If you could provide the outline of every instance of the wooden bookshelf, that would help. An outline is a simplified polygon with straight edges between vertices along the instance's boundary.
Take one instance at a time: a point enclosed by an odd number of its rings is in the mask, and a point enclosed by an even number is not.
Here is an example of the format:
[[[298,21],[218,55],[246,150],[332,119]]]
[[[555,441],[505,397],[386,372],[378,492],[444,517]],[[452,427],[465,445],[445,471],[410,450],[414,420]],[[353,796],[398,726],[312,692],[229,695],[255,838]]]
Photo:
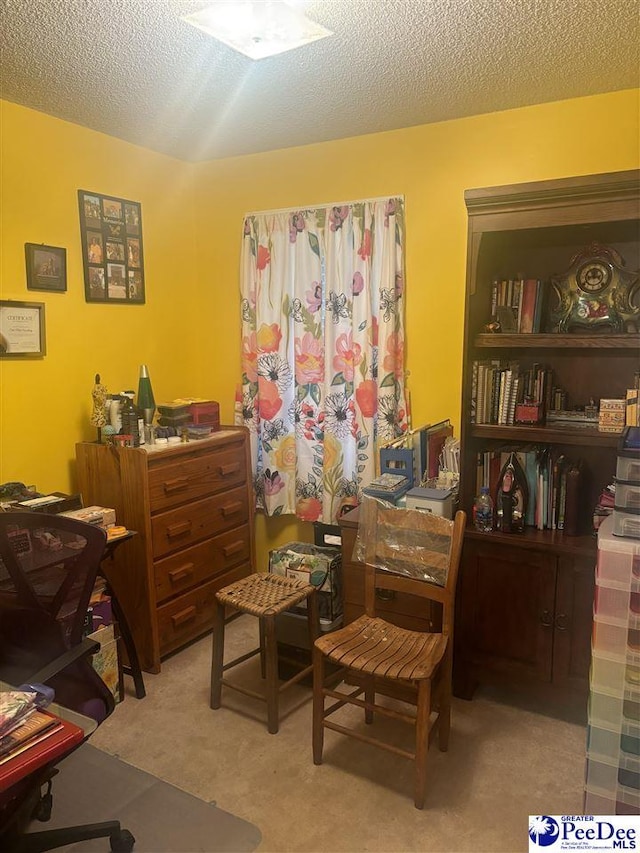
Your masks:
[[[612,247],[623,257],[627,271],[640,268],[640,171],[631,171],[517,185],[468,190],[465,194],[469,227],[463,365],[460,498],[471,525],[473,501],[477,486],[478,454],[540,444],[583,464],[579,536],[569,536],[561,530],[526,528],[524,534],[479,533],[470,527],[466,535],[461,569],[456,636],[456,688],[458,695],[471,696],[476,682],[494,679],[511,687],[525,686],[542,696],[556,688],[583,702],[588,688],[596,542],[592,525],[593,510],[601,490],[613,480],[619,435],[599,432],[594,426],[474,423],[473,363],[489,360],[517,361],[524,370],[537,363],[550,367],[559,386],[566,390],[572,408],[603,398],[624,398],[640,365],[640,335],[636,332],[610,334],[601,327],[569,334],[552,334],[543,316],[540,333],[488,333],[485,328],[491,318],[492,282],[512,278],[534,278],[544,282],[568,269],[573,257],[592,242]]]

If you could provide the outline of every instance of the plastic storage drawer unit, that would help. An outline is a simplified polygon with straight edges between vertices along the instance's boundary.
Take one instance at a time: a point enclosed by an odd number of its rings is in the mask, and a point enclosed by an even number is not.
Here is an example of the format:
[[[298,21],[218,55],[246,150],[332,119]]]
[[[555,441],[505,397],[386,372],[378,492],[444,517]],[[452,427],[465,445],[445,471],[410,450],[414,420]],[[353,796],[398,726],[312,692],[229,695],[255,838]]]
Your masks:
[[[640,482],[626,481],[615,478],[615,504],[622,509],[640,509]]]
[[[599,656],[594,648],[592,656],[590,685],[592,691],[608,693],[621,693],[625,690],[640,689],[639,679],[640,667],[640,656],[635,655],[629,656],[625,659]]]
[[[615,620],[624,619],[624,615],[629,613],[633,616],[640,616],[640,592],[633,592],[629,589],[619,589],[597,584],[595,590],[595,596],[594,611],[597,616],[603,619],[611,618]],[[638,619],[638,627],[640,627],[640,617]]]
[[[592,725],[588,726],[587,743],[587,753],[590,758],[607,763],[617,763],[620,756],[640,760],[640,723],[623,722],[620,729],[612,730]]]
[[[619,786],[633,790],[637,790],[640,797],[640,760],[636,758],[628,758],[622,755],[618,761],[607,762],[594,760],[588,757],[587,766],[587,774],[586,784],[588,788],[594,788],[606,791],[613,791]]]
[[[623,724],[636,724],[640,717],[639,713],[640,707],[640,691],[626,688],[620,695],[613,695],[592,690],[589,699],[589,724],[602,728],[622,731]]]
[[[605,585],[613,585],[622,588],[640,590],[640,543],[630,539],[624,539],[614,536],[613,531],[614,520],[612,516],[608,516],[599,527],[598,534],[597,583]]]
[[[614,508],[613,517],[613,524],[614,522],[613,532],[615,536],[640,539],[640,509],[628,509],[620,507],[616,504]]]
[[[616,478],[625,481],[640,483],[640,456],[637,452],[629,451],[619,451],[617,458],[616,474]]]
[[[613,656],[626,658],[629,653],[636,651],[633,646],[635,639],[634,629],[628,627],[627,623],[611,618],[607,620],[603,620],[596,615],[593,624],[593,632],[592,649],[596,654]]]

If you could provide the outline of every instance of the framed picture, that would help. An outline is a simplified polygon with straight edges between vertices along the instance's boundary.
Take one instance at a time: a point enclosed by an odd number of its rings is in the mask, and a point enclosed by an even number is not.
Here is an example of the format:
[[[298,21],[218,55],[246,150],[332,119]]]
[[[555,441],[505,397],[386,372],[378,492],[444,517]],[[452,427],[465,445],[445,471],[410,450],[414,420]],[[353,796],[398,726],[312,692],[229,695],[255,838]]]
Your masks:
[[[38,302],[27,302],[0,300],[0,358],[23,357],[43,357],[46,353],[45,328],[45,304]]]
[[[78,193],[85,286],[85,298],[87,302],[108,302],[124,304],[145,304],[145,289],[141,207],[140,203],[80,189]]]
[[[67,290],[66,273],[66,248],[49,246],[42,244],[25,243],[25,248],[27,279],[27,288],[31,290],[38,290],[64,292]]]

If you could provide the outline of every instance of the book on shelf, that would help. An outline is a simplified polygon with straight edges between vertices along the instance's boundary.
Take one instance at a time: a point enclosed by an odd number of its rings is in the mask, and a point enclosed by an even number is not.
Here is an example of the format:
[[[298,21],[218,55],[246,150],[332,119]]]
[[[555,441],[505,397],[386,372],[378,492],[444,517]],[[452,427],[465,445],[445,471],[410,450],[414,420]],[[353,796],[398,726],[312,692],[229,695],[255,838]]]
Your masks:
[[[582,462],[579,460],[568,467],[566,477],[566,495],[565,508],[564,531],[567,535],[574,536],[579,534],[580,530],[580,515],[581,497],[580,492],[582,472]]]
[[[582,461],[571,461],[564,453],[558,453],[553,447],[544,445],[505,445],[498,450],[477,451],[476,460],[476,494],[484,486],[488,487],[495,502],[500,474],[511,454],[515,453],[526,478],[528,497],[525,519],[525,525],[539,529],[563,530],[569,535],[578,535],[580,512],[583,507],[581,491]]]
[[[499,366],[492,369],[492,381],[490,395],[490,402],[491,404],[489,416],[489,422],[493,424],[498,423],[499,401],[499,391],[502,373],[502,369]]]
[[[419,484],[424,477],[426,461],[426,435],[429,424],[419,428],[411,430],[409,435],[410,445],[413,451],[413,476],[414,484]]]
[[[532,333],[534,329],[534,319],[536,298],[539,284],[538,280],[534,279],[526,279],[523,283],[522,302],[522,306],[519,330],[522,333]]]
[[[543,331],[543,318],[548,284],[544,281],[538,281],[538,286],[536,292],[536,297],[534,310],[533,333],[539,333]]]
[[[544,282],[538,279],[530,278],[519,278],[515,279],[493,280],[491,286],[490,321],[499,321],[502,333],[537,333],[541,331],[545,291]]]
[[[553,371],[544,365],[536,363],[523,370],[518,361],[494,360],[480,360],[472,362],[471,405],[471,422],[477,424],[513,425],[515,421],[515,413],[516,405],[526,400],[541,405],[544,412],[551,412],[553,399],[561,394],[561,390],[553,382]]]
[[[520,384],[521,382],[519,374],[516,372],[512,380],[511,392],[509,397],[507,411],[507,418],[506,423],[509,425],[513,425],[515,421],[515,409],[516,405],[520,400]]]
[[[497,312],[498,296],[499,282],[495,278],[492,282],[491,293],[491,318],[490,318],[493,323],[497,318]]]
[[[553,459],[552,467],[550,509],[550,525],[551,529],[556,529],[558,520],[559,504],[560,480],[563,468],[566,462],[566,456],[561,453]]]

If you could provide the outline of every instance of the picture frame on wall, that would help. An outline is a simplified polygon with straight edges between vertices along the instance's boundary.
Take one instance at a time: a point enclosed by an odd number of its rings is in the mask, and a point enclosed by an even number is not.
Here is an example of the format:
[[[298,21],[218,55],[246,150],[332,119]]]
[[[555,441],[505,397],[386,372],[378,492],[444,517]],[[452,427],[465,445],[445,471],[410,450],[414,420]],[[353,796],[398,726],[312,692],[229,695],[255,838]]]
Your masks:
[[[41,244],[25,243],[25,251],[27,282],[27,289],[57,292],[65,292],[67,288],[66,267],[66,249],[62,247],[57,247]]]
[[[146,300],[144,270],[141,203],[87,190],[78,190],[78,194],[86,302],[130,304],[144,304]]]
[[[10,300],[0,300],[0,358],[30,357],[34,358],[43,357],[46,353],[45,322],[45,304],[40,302],[26,302]]]

